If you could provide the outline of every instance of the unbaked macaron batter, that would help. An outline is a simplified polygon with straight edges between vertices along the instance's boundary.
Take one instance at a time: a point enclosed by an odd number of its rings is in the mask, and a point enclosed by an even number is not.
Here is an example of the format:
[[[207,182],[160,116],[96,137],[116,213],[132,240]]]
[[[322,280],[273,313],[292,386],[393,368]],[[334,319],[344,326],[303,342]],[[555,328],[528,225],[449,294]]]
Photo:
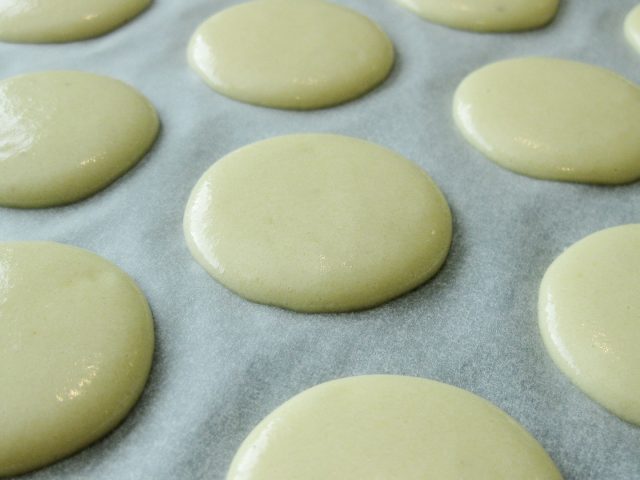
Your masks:
[[[540,287],[538,311],[540,327],[545,344],[554,362],[577,386],[610,411],[629,422],[640,425],[640,306],[640,224],[631,224],[599,231],[577,242],[562,253],[551,265],[545,274]]]
[[[391,70],[394,59],[393,45],[381,28],[368,18],[350,9],[322,0],[252,0],[226,9],[216,14],[200,25],[192,37],[188,51],[189,63],[207,84],[220,93],[241,101],[270,107],[290,109],[309,109],[327,107],[347,101],[362,95],[383,81]]]
[[[395,0],[401,5],[430,21],[454,28],[475,31],[498,32],[504,32],[535,29],[544,26],[554,18],[558,8],[559,0]]]
[[[629,43],[640,53],[640,4],[633,9],[629,13],[626,18],[624,26],[625,35]]]
[[[640,177],[640,87],[609,70],[583,63],[552,58],[528,57],[501,61],[484,67],[468,75],[459,86],[455,94],[453,112],[456,123],[465,138],[490,159],[504,167],[525,175],[545,179],[602,184],[618,184],[632,182]]]
[[[45,207],[70,203],[85,198],[108,186],[138,162],[152,145],[157,135],[159,122],[154,108],[146,98],[129,85],[111,78],[78,71],[47,71],[16,76],[0,81],[0,205],[15,207]]]
[[[246,438],[234,458],[226,480],[277,480],[290,479],[323,480],[335,479],[346,480],[383,479],[421,480],[429,479],[446,480],[474,479],[479,480],[515,479],[524,480],[561,480],[561,475],[545,451],[525,429],[505,413],[484,399],[461,389],[438,382],[413,377],[374,375],[340,379],[322,384],[305,391],[289,400],[266,417]]]
[[[137,15],[150,5],[151,0],[0,0],[0,41],[23,43],[44,43],[69,42],[99,36],[115,29]]]
[[[88,251],[62,244],[45,242],[0,242],[0,383],[2,390],[0,409],[0,476],[18,475],[43,466],[72,454],[99,439],[119,424],[136,402],[142,391],[149,373],[154,347],[154,328],[150,310],[145,297],[130,277],[108,261]]]
[[[323,134],[301,134],[273,138],[241,148],[219,160],[205,173],[192,191],[185,213],[184,228],[187,244],[197,261],[215,278],[232,290],[253,301],[308,312],[327,312],[356,310],[374,306],[398,296],[422,284],[437,272],[446,258],[451,241],[452,221],[448,204],[437,186],[421,168],[398,154],[379,146],[356,138]]]

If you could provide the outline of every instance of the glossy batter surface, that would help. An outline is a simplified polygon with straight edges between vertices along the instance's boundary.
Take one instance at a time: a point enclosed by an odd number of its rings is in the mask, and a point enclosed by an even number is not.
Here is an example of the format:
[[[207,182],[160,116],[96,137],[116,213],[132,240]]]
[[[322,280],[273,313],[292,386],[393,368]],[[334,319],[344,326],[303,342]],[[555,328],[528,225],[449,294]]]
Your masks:
[[[0,476],[19,474],[41,467],[78,451],[106,434],[120,422],[137,400],[146,382],[152,358],[154,339],[152,318],[146,300],[131,278],[103,258],[84,250],[56,243],[27,242],[23,243],[0,243],[0,384],[2,388],[0,413]]]
[[[414,480],[436,479],[441,480],[562,479],[560,474],[544,450],[517,422],[486,400],[463,390],[438,382],[411,377],[393,376],[365,376],[347,378],[322,384],[297,395],[270,414],[251,432],[236,454],[226,480],[278,480],[283,479],[334,480],[391,479]]]
[[[0,0],[0,40],[12,42],[39,43],[69,42],[98,36],[113,30],[138,14],[150,4],[152,0]]]
[[[384,80],[392,67],[394,56],[393,46],[385,33],[372,21],[356,12],[322,0],[255,0],[223,10],[200,25],[192,37],[188,52],[190,65],[212,88],[225,95],[241,101],[271,107],[291,109],[308,109],[325,107],[344,102],[364,94]]]
[[[535,29],[543,26],[552,20],[558,10],[559,0],[395,0],[400,4],[428,20],[454,28],[475,31],[502,32]]]
[[[479,69],[465,78],[456,91],[453,108],[455,121],[468,141],[493,161],[513,171],[538,178],[567,181],[606,184],[627,183],[640,178],[640,103],[640,87],[608,70],[586,64],[558,59],[530,57],[501,61]]]
[[[574,244],[558,257],[548,269],[541,283],[539,299],[539,319],[541,332],[548,351],[556,364],[575,384],[603,406],[625,420],[640,426],[640,284],[640,224],[631,224],[599,231]]]
[[[110,78],[82,72],[68,71],[50,71],[23,75],[0,81],[0,205],[19,207],[40,207],[64,204],[82,199],[106,187],[137,163],[154,142],[158,129],[158,118],[152,105],[138,92],[128,85]]]
[[[627,15],[624,26],[625,35],[629,43],[640,53],[640,3]]]
[[[451,216],[446,200],[429,176],[416,165],[397,154],[379,146],[358,139],[336,135],[306,134],[279,137],[256,143],[233,152],[215,163],[202,177],[193,190],[186,209],[184,224],[187,243],[196,260],[214,277],[230,289],[253,301],[304,311],[349,311],[374,306],[414,288],[435,274],[446,258],[451,240]]]

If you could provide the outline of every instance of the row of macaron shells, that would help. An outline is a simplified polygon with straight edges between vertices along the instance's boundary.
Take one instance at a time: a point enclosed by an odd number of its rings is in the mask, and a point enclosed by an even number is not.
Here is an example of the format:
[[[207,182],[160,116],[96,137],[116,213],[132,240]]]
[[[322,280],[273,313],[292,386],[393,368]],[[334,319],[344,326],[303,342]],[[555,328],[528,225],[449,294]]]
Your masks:
[[[347,100],[348,98],[352,98],[361,94],[368,90],[384,79],[392,65],[392,48],[378,48],[385,43],[383,39],[387,37],[378,36],[376,41],[378,46],[375,49],[378,55],[382,51],[387,53],[382,55],[383,59],[373,59],[374,63],[382,66],[378,72],[370,78],[370,84],[365,84],[366,86],[359,91],[352,88],[346,98],[330,99],[326,105],[340,103]],[[203,42],[206,42],[206,31],[200,30],[194,35],[190,51],[191,62],[195,69],[198,70],[201,75],[206,76],[206,67],[202,68],[201,62],[206,62],[207,58],[200,53],[198,53],[198,48],[202,48]],[[294,100],[298,103],[288,105],[284,104],[274,105],[270,105],[285,108],[314,108],[322,106],[327,106],[316,103],[311,103],[306,105],[299,103],[301,96],[294,92]],[[336,6],[314,1],[310,2],[311,8],[327,9],[326,8],[332,9]],[[139,158],[150,145],[151,141],[148,145],[142,147],[140,151],[133,155],[133,157]],[[267,92],[266,101],[258,100],[252,103],[268,104],[268,98],[277,98]],[[234,95],[233,92],[226,92],[221,88],[218,89],[231,96],[241,97],[241,95]],[[207,23],[212,21],[216,18],[214,17],[203,25],[201,28],[207,28]],[[61,202],[54,201],[53,203],[65,203],[76,199],[70,200],[66,199]],[[208,79],[212,86],[216,87],[214,79]],[[458,121],[459,125],[461,125],[463,132],[465,131],[464,126],[464,122]],[[322,97],[314,93],[313,98],[317,99]],[[244,98],[238,98],[247,101],[252,101],[249,97]],[[41,206],[39,205],[16,205],[19,206]],[[280,8],[288,2],[281,2]],[[223,80],[222,84],[229,85],[229,83]],[[96,190],[105,186],[101,185],[96,187]],[[466,109],[461,107],[458,111],[463,111]],[[622,181],[628,181],[634,178],[628,178]],[[572,179],[570,180],[584,181],[580,179]],[[268,6],[268,2],[261,2]],[[532,28],[531,24],[525,28]],[[239,6],[234,9],[229,10],[238,10]],[[344,89],[341,91],[349,91],[349,89]],[[287,78],[291,78],[289,74],[287,74]],[[462,117],[459,114],[457,120]],[[332,15],[334,13],[327,13],[328,15]],[[465,122],[469,119],[465,117]],[[279,0],[273,0],[274,3]],[[217,32],[214,31],[214,37]],[[155,137],[155,131],[152,136]],[[594,181],[592,179],[585,181]],[[261,18],[265,18],[263,14]],[[132,166],[130,162],[128,166]],[[369,62],[371,58],[366,61]],[[296,6],[299,7],[300,3]],[[88,194],[81,195],[85,196]],[[247,4],[247,9],[249,4]],[[89,194],[94,192],[89,192]],[[466,110],[468,110],[467,106]]]

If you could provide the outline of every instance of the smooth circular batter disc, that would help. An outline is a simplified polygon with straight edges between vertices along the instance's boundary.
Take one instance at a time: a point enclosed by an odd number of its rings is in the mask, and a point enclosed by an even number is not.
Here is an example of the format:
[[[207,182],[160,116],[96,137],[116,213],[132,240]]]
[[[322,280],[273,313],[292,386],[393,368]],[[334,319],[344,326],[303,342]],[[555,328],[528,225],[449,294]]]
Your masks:
[[[434,381],[411,377],[379,375],[345,378],[316,386],[292,398],[266,417],[248,436],[234,458],[226,480],[280,480],[285,479],[330,480],[396,479],[409,480],[456,480],[463,479],[486,480],[557,480],[562,478],[551,459],[531,435],[508,415],[484,399],[461,389]]]
[[[474,31],[499,32],[526,30],[542,27],[552,20],[558,10],[559,0],[395,0],[401,5],[430,21],[454,28]]]
[[[603,406],[625,420],[640,426],[640,223],[602,230],[583,239],[566,250],[549,267],[541,283],[538,306],[540,327],[545,344],[554,362],[576,385]]]
[[[245,102],[271,107],[293,109],[308,109],[325,107],[341,103],[366,93],[385,79],[393,65],[394,53],[392,44],[386,34],[371,20],[349,9],[320,0],[255,0],[226,9],[213,16],[199,26],[191,40],[188,52],[190,65],[213,89],[229,97]]]
[[[0,40],[9,42],[40,43],[69,42],[98,36],[106,33],[118,27],[140,13],[150,4],[152,0],[0,0]]]
[[[557,59],[532,57],[501,61],[479,69],[465,78],[456,91],[453,108],[456,123],[467,140],[492,160],[506,168],[525,175],[546,179],[589,183],[610,184],[628,183],[640,177],[640,88],[609,70],[581,63]]]
[[[625,35],[629,43],[640,53],[640,3],[627,15],[624,26]]]
[[[131,278],[105,259],[79,248],[49,242],[26,242],[22,243],[0,243],[0,383],[2,390],[0,407],[0,476],[17,475],[43,466],[67,456],[99,439],[119,424],[140,396],[148,375],[153,354],[154,338],[152,317],[145,298]]]
[[[82,199],[106,187],[138,162],[154,142],[158,131],[158,118],[152,105],[139,93],[128,85],[110,78],[82,72],[68,71],[52,71],[22,75],[0,81],[0,205],[18,207],[41,207],[65,204]]]
[[[233,152],[215,163],[202,177],[193,190],[186,209],[184,224],[187,243],[196,260],[221,283],[249,300],[301,311],[348,311],[374,306],[409,291],[434,275],[446,258],[451,240],[452,221],[448,205],[439,189],[422,169],[394,152],[362,140],[336,135],[306,134],[279,137],[256,143]]]

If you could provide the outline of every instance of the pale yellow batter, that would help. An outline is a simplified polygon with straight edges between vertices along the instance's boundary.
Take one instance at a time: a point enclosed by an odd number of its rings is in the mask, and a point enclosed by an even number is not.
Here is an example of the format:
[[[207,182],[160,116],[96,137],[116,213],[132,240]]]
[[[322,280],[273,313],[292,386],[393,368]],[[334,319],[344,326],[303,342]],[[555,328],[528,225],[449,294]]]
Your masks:
[[[56,243],[27,242],[23,243],[0,243],[0,458],[0,476],[20,474],[43,466],[67,456],[92,443],[117,426],[136,402],[144,387],[150,368],[154,342],[152,317],[145,298],[131,278],[108,261],[88,251]]]
[[[579,387],[603,406],[625,420],[640,426],[640,223],[602,230],[585,238],[566,250],[551,264],[541,283],[539,298],[539,321],[543,338],[550,355],[561,370]]]
[[[624,26],[625,35],[629,43],[640,53],[640,3],[627,15]]]
[[[394,56],[393,46],[386,34],[371,20],[349,9],[321,0],[255,0],[226,9],[207,20],[193,33],[188,52],[190,65],[212,88],[225,95],[241,101],[271,107],[291,109],[309,109],[331,106],[360,96],[383,81],[392,67]]]
[[[0,0],[0,40],[12,42],[37,43],[69,42],[98,36],[113,30],[140,13],[150,4],[152,0]]]
[[[154,142],[158,129],[158,118],[152,105],[139,93],[128,85],[110,78],[87,73],[68,71],[50,71],[23,75],[0,81],[0,205],[19,207],[40,207],[64,204],[82,199],[106,187],[137,163]]]
[[[265,418],[249,435],[236,454],[226,480],[274,480],[293,479],[316,480],[360,480],[367,479],[436,480],[559,480],[561,476],[551,459],[530,434],[509,416],[487,401],[466,391],[438,382],[411,377],[393,376],[361,376],[342,379],[322,384],[293,397]]]
[[[256,143],[233,152],[215,163],[202,177],[193,190],[186,209],[184,224],[187,243],[196,260],[214,277],[227,287],[250,300],[307,312],[356,310],[374,306],[404,293],[423,283],[437,272],[447,256],[451,239],[451,215],[446,201],[438,188],[422,169],[394,152],[359,139],[335,135],[307,134],[279,137]]]
[[[461,83],[456,92],[453,107],[455,121],[467,140],[492,160],[506,168],[522,174],[545,179],[590,183],[615,184],[631,182],[640,177],[640,87],[608,70],[582,63],[557,59],[532,57],[508,60],[491,64],[472,73]]]
[[[400,4],[428,20],[454,28],[466,30],[496,32],[527,30],[542,27],[552,20],[558,10],[559,0],[395,0]]]

